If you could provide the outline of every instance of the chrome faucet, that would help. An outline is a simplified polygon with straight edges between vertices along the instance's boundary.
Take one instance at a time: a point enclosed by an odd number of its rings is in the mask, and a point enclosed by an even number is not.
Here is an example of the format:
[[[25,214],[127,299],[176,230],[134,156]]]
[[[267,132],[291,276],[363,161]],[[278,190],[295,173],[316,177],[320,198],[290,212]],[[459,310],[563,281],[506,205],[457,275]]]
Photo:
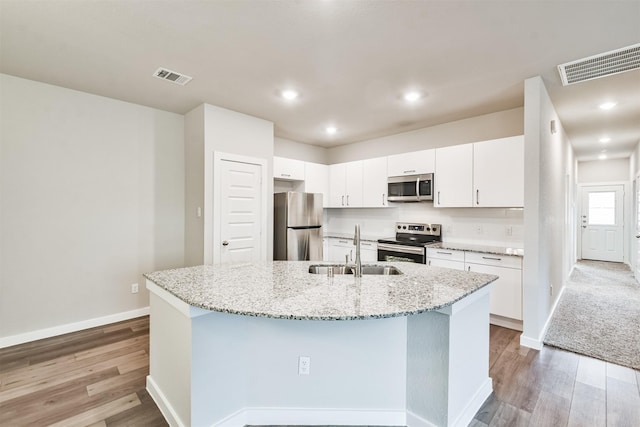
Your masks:
[[[355,262],[354,277],[362,277],[361,251],[360,225],[356,223],[355,228],[354,244],[356,247],[356,255]]]

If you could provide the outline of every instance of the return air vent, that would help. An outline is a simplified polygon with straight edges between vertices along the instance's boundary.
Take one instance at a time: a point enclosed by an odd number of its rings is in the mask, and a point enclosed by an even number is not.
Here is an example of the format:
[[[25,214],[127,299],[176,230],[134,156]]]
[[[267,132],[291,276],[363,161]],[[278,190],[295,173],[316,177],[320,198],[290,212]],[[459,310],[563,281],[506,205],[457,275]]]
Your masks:
[[[640,68],[640,44],[630,46],[559,65],[558,68],[563,85],[565,86],[576,83],[608,76]]]
[[[188,82],[192,80],[192,77],[169,70],[165,68],[158,68],[153,75],[158,78],[169,81],[176,84],[183,86],[187,84]]]

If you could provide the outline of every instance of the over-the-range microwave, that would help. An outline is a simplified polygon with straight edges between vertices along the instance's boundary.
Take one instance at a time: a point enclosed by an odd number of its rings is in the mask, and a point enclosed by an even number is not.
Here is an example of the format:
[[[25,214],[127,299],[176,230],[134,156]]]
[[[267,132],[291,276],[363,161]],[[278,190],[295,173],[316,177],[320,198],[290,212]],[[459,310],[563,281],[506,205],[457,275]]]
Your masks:
[[[387,200],[393,202],[408,202],[433,201],[433,188],[434,178],[432,173],[427,174],[388,177],[388,185]]]

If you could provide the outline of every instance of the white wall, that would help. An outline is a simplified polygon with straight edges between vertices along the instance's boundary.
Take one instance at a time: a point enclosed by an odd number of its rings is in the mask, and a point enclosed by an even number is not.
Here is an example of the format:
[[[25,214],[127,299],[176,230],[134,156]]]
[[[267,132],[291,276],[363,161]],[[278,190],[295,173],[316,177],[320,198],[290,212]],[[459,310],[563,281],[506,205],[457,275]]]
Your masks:
[[[147,307],[149,296],[143,285],[142,273],[160,269],[183,266],[184,213],[183,116],[102,97],[0,74],[1,181],[0,228],[0,338],[35,332],[43,329],[72,324]],[[140,283],[139,294],[130,294],[131,283]]]
[[[524,108],[516,108],[510,110],[479,116],[429,127],[385,137],[373,139],[351,144],[328,148],[328,164],[378,157],[401,153],[461,144],[518,135],[523,135]]]
[[[578,162],[578,183],[613,182],[628,181],[633,179],[633,177],[630,178],[630,158],[618,159],[587,161]]]
[[[524,328],[521,340],[527,345],[541,346],[545,326],[575,258],[572,235],[575,224],[575,212],[576,164],[572,148],[541,78],[535,77],[525,81],[525,187],[524,240],[525,254],[523,266],[523,302]],[[558,133],[550,134],[550,121],[555,119]],[[549,292],[553,284],[553,295]]]
[[[185,239],[186,265],[209,264],[213,262],[213,247],[216,236],[213,225],[214,173],[214,152],[246,156],[265,160],[267,167],[266,176],[272,177],[274,148],[273,123],[240,113],[207,104],[203,104],[185,115],[186,202],[184,207],[186,216],[185,225]],[[273,234],[273,200],[270,195],[267,200],[267,242],[272,242]],[[273,191],[273,180],[268,179],[266,194],[271,195]],[[267,243],[267,259],[272,259],[272,245]],[[202,208],[202,216],[196,216],[198,207]]]
[[[327,164],[328,149],[323,147],[306,144],[277,137],[274,140],[274,156],[295,159],[314,163]]]

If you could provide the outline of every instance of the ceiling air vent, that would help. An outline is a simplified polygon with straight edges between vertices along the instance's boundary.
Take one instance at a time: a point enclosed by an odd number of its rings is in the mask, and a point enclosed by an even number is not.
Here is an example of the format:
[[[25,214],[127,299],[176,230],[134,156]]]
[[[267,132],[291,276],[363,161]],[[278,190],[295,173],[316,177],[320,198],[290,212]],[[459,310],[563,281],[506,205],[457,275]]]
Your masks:
[[[558,68],[561,78],[563,86],[608,76],[640,68],[640,44],[630,46],[559,65]]]
[[[176,84],[184,86],[190,81],[192,80],[192,77],[169,70],[165,68],[160,68],[155,71],[153,75],[158,78],[172,82]]]

